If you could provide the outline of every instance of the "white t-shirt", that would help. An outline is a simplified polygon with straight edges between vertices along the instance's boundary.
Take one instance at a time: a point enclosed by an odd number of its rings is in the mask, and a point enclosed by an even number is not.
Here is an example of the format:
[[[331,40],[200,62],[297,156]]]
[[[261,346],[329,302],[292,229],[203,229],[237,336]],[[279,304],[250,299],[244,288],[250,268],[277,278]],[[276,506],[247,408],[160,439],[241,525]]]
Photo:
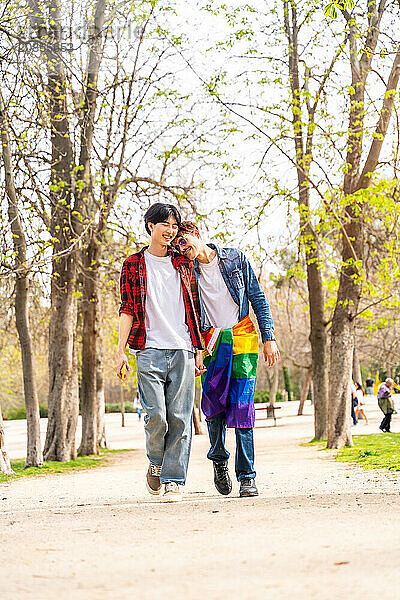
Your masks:
[[[223,329],[230,328],[239,322],[239,307],[234,301],[225,283],[219,267],[217,254],[214,259],[209,263],[199,263],[200,273],[199,284],[201,296],[209,323],[214,327]]]
[[[145,318],[146,336],[146,343],[145,348],[170,349],[182,349],[193,351],[193,347],[188,327],[185,321],[185,309],[180,277],[178,271],[173,267],[170,256],[158,257],[151,254],[146,249],[144,253],[147,277],[147,288]]]

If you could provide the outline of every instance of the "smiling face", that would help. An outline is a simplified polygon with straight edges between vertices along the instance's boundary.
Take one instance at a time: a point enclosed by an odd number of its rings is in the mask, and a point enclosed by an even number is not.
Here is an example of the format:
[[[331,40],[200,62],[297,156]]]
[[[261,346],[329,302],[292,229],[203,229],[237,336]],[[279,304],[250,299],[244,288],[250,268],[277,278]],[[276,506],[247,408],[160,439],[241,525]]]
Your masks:
[[[199,236],[199,232],[197,230],[191,234],[188,233],[180,234],[175,238],[174,244],[178,251],[184,255],[190,260],[194,260],[198,255],[202,248],[203,244]]]
[[[166,221],[157,223],[156,224],[149,222],[148,224],[151,234],[151,240],[153,244],[157,244],[161,246],[166,246],[170,245],[172,241],[175,237],[177,233],[178,229],[178,224],[174,216],[169,216]]]

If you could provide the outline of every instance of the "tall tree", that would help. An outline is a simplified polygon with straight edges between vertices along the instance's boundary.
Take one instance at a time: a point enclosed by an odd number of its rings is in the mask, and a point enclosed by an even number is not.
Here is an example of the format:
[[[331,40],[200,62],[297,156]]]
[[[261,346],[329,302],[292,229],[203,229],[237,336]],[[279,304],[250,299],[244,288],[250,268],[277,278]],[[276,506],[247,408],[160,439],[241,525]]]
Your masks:
[[[21,350],[24,390],[27,424],[27,438],[26,467],[43,465],[43,457],[41,445],[39,406],[35,370],[35,363],[29,319],[29,270],[27,264],[27,244],[18,204],[18,198],[15,183],[9,132],[9,122],[2,92],[0,87],[0,121],[2,152],[5,174],[5,186],[8,203],[8,212],[15,256],[15,299],[14,303],[16,324]]]
[[[44,455],[46,460],[68,461],[76,457],[75,435],[78,417],[78,380],[76,334],[77,304],[76,292],[77,270],[77,246],[76,233],[80,227],[74,208],[72,188],[73,156],[67,101],[67,86],[63,53],[63,40],[61,0],[51,0],[45,5],[35,0],[30,0],[30,18],[33,30],[40,41],[43,61],[46,67],[47,80],[45,90],[50,123],[51,153],[50,197],[51,209],[50,234],[54,241],[53,252],[51,284],[51,309],[49,333],[49,366],[48,425],[45,444]]]
[[[300,59],[298,41],[300,26],[298,19],[297,1],[293,0],[284,0],[284,27],[288,45],[288,67],[291,98],[293,133],[295,152],[295,161],[297,174],[300,240],[305,251],[310,321],[310,339],[312,354],[312,380],[314,395],[314,434],[316,439],[326,438],[328,390],[328,376],[329,372],[327,322],[325,315],[323,279],[321,271],[320,240],[316,227],[312,225],[310,206],[310,169],[313,159],[313,149],[316,111],[326,84],[342,48],[335,54],[321,81],[314,97],[307,93],[308,81],[312,75],[309,69],[305,68],[304,80],[300,83]],[[304,110],[307,116],[307,122],[304,122]]]
[[[345,221],[341,232],[342,244],[342,265],[332,325],[331,340],[331,359],[328,430],[328,448],[337,448],[352,445],[350,426],[350,384],[352,372],[355,326],[362,289],[364,258],[365,205],[368,198],[368,188],[378,164],[382,147],[388,128],[400,74],[400,48],[396,50],[379,112],[374,134],[362,165],[365,136],[365,101],[367,81],[372,69],[372,62],[378,53],[376,48],[381,30],[381,24],[386,5],[386,0],[380,0],[379,5],[373,0],[366,3],[363,15],[367,23],[366,31],[363,33],[355,13],[349,13],[346,9],[341,9],[347,25],[349,36],[349,57],[352,80],[349,97],[349,116],[346,167],[343,184],[344,212]]]
[[[89,210],[94,201],[93,176],[91,165],[96,106],[98,91],[97,85],[102,56],[106,0],[98,0],[95,7],[93,27],[89,40],[87,67],[83,92],[84,94],[82,115],[79,166],[76,190],[78,210],[85,215],[89,222],[84,248],[81,253],[82,279],[82,310],[83,324],[82,347],[82,385],[81,392],[82,438],[78,452],[82,455],[98,453],[101,439],[104,433],[104,426],[102,408],[102,399],[97,392],[97,384],[101,375],[99,371],[101,365],[98,358],[99,344],[99,312],[100,291],[99,287],[100,265],[99,260],[101,249],[98,237],[105,228],[104,209],[100,211],[100,225],[91,222],[94,210]]]

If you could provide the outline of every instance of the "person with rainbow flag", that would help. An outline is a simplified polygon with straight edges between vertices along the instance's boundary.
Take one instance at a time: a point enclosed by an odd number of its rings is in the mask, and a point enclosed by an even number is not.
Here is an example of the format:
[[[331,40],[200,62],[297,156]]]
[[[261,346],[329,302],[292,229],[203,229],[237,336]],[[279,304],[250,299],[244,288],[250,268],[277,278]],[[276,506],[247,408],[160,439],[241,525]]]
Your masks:
[[[228,460],[230,455],[225,446],[226,427],[235,428],[236,440],[235,473],[240,485],[240,497],[258,496],[255,480],[253,431],[255,420],[254,395],[259,347],[258,334],[249,316],[249,304],[253,308],[261,333],[264,357],[267,365],[271,367],[279,360],[280,353],[274,335],[274,323],[266,297],[246,256],[237,248],[219,248],[212,244],[205,244],[201,238],[197,225],[189,221],[181,223],[173,243],[182,254],[194,263],[199,303],[200,326],[206,348],[204,360],[205,371],[202,376],[202,409],[206,417],[211,448],[206,456],[213,462],[215,488],[220,493],[227,496],[232,490],[232,482],[229,475]]]

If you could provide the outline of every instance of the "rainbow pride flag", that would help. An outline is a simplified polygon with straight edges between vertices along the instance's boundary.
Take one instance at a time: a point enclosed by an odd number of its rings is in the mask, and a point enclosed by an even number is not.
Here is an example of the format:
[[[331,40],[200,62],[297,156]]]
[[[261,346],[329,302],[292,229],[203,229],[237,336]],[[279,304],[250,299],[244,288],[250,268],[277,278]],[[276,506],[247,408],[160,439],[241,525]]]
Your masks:
[[[248,315],[232,328],[224,329],[212,329],[203,334],[207,354],[204,359],[204,364],[208,369],[202,376],[202,409],[207,419],[225,411],[227,427],[244,428],[253,427],[255,419],[254,396],[259,345],[257,330]]]

